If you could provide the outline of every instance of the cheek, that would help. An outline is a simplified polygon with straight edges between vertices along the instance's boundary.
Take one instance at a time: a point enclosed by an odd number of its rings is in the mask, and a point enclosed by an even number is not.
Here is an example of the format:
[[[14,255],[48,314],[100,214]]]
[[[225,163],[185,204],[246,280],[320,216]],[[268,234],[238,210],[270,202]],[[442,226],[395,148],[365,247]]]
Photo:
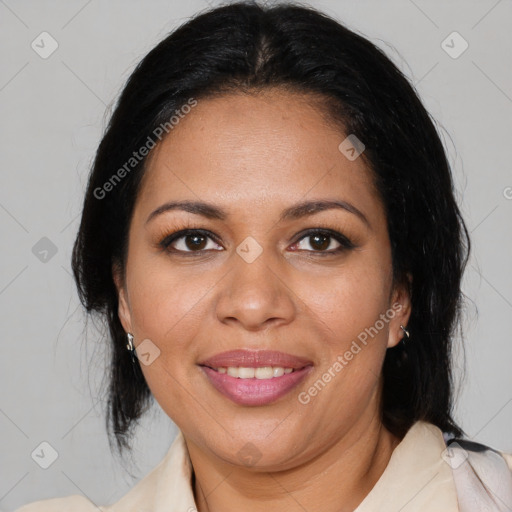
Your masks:
[[[187,270],[173,269],[164,256],[160,255],[155,257],[134,259],[134,263],[131,268],[131,295],[130,299],[132,315],[141,335],[172,346],[182,338],[185,330],[190,338],[190,331],[200,324],[200,313],[206,299],[205,294],[215,283],[211,276],[194,274]]]
[[[345,267],[340,267],[339,272],[333,273],[326,279],[317,280],[313,283],[305,282],[301,295],[307,298],[307,306],[325,329],[328,343],[331,350],[342,350],[350,345],[353,340],[357,340],[360,334],[375,324],[381,314],[385,312],[388,305],[388,298],[390,282],[390,273],[384,265],[379,263],[372,264],[363,257],[358,257],[359,261],[354,260],[353,264]],[[386,329],[379,329],[383,332],[382,336],[386,335]]]
[[[311,317],[321,331],[322,337],[321,353],[322,357],[315,380],[300,398],[300,402],[304,408],[304,414],[321,418],[328,422],[335,418],[339,418],[333,422],[339,426],[339,419],[344,418],[355,417],[361,415],[371,401],[377,399],[378,381],[387,346],[389,319],[386,323],[379,319],[387,310],[387,281],[382,271],[369,272],[363,273],[345,273],[330,283],[330,291],[322,293],[317,288],[315,293],[309,292],[308,305],[312,311]]]
[[[202,321],[204,321],[205,293],[214,284],[197,276],[190,278],[175,270],[170,271],[170,264],[161,257],[150,260],[146,256],[131,267],[131,312],[136,331],[140,340],[149,339],[160,349],[160,355],[149,365],[141,364],[141,370],[154,397],[170,417],[180,417],[184,408],[190,408],[193,393],[188,391],[195,354],[193,350],[194,344],[200,338]]]

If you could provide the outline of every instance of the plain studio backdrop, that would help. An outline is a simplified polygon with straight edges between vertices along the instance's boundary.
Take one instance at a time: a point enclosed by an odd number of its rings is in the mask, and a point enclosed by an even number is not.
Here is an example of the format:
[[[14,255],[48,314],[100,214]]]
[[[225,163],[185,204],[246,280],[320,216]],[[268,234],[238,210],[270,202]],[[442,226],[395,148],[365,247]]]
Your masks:
[[[70,258],[89,169],[112,105],[134,66],[154,45],[193,14],[217,3],[202,0],[114,1],[97,0],[49,1],[0,0],[1,69],[0,73],[1,149],[0,223],[1,229],[0,308],[2,332],[0,423],[1,432],[0,509],[11,510],[36,499],[81,494],[99,504],[114,503],[136,483],[109,452],[104,423],[104,400],[99,396],[105,369],[104,339],[91,325],[87,331],[70,271]],[[512,140],[512,2],[503,0],[459,1],[424,0],[360,1],[309,1],[380,46],[413,82],[428,110],[438,122],[453,170],[458,200],[473,243],[473,252],[466,271],[463,288],[468,304],[464,320],[467,372],[456,410],[456,418],[473,439],[512,453],[512,234]],[[138,481],[164,457],[177,429],[156,403],[137,431],[132,470]],[[55,459],[46,470],[36,458],[42,448]]]

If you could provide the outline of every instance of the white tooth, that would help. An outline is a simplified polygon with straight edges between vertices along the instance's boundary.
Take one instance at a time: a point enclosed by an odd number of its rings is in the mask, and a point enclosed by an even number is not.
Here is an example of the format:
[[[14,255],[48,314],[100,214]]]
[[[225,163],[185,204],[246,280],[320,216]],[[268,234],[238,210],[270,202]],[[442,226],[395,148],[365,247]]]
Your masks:
[[[258,367],[255,372],[254,376],[258,379],[269,379],[273,377],[273,367],[269,366],[267,367]]]
[[[283,375],[284,373],[284,368],[282,367],[273,367],[273,377],[278,377]]]
[[[230,376],[237,378],[238,376],[238,367],[228,367],[227,370],[227,374]]]
[[[241,378],[254,378],[255,374],[255,368],[243,367],[239,367],[238,370],[238,377]]]
[[[293,372],[293,368],[288,368],[267,366],[267,367],[250,368],[248,367],[219,367],[214,369],[220,373],[226,373],[230,376],[236,378],[246,378],[269,379],[274,377],[278,377]]]

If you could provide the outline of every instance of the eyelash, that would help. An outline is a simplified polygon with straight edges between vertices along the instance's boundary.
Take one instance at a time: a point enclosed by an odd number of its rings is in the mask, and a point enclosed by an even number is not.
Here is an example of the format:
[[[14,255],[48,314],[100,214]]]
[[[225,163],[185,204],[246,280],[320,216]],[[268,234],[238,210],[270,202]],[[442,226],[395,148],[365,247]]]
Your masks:
[[[170,244],[187,236],[198,235],[209,238],[219,245],[221,245],[216,236],[207,230],[196,228],[189,226],[185,226],[170,234],[167,233],[163,235],[157,246],[161,249],[179,256],[191,257],[204,255],[204,251],[212,251],[207,249],[203,249],[195,251],[184,251],[170,248]],[[355,248],[355,244],[343,234],[328,228],[317,227],[303,231],[292,245],[295,245],[304,239],[318,234],[336,240],[340,245],[337,249],[327,251],[325,250],[321,251],[298,249],[297,252],[308,252],[322,257],[336,255],[342,252]]]

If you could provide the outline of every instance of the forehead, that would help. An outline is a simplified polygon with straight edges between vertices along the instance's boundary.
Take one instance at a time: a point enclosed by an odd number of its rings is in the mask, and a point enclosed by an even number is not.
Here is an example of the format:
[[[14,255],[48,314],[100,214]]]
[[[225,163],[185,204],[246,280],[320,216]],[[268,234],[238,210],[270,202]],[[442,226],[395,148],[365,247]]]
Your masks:
[[[153,151],[149,158],[137,202],[156,204],[175,199],[206,199],[229,209],[251,206],[271,206],[272,202],[283,206],[300,200],[323,198],[342,199],[355,198],[368,209],[379,207],[370,172],[362,158],[350,160],[340,151],[339,146],[347,136],[340,127],[328,122],[317,102],[302,94],[279,91],[271,91],[256,95],[236,94],[201,100],[188,114],[184,115],[170,133]]]

